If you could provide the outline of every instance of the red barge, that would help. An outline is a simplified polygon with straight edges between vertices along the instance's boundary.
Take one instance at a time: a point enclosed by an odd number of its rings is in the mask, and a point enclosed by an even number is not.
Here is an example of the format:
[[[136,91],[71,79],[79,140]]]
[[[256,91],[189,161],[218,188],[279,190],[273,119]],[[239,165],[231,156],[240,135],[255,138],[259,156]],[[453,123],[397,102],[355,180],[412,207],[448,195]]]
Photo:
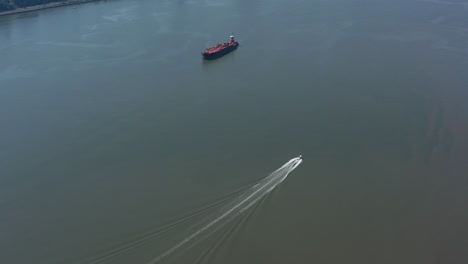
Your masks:
[[[205,49],[201,54],[202,54],[204,59],[209,60],[211,60],[216,59],[225,55],[230,52],[235,50],[239,46],[238,42],[234,40],[234,36],[230,35],[230,42],[224,43],[220,43],[210,48]]]

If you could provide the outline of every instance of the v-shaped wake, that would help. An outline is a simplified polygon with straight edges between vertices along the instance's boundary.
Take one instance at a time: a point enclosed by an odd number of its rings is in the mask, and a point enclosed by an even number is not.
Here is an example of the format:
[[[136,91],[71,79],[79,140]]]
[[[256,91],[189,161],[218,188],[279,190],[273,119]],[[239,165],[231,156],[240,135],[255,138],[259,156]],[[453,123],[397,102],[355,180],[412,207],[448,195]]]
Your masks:
[[[239,215],[252,206],[270,192],[283,181],[284,181],[289,174],[302,163],[302,156],[290,160],[278,169],[256,184],[242,193],[221,210],[203,221],[206,223],[201,225],[202,227],[195,231],[179,242],[146,264],[153,264],[157,263],[183,247],[193,243],[197,243],[198,240],[205,238],[218,230]]]

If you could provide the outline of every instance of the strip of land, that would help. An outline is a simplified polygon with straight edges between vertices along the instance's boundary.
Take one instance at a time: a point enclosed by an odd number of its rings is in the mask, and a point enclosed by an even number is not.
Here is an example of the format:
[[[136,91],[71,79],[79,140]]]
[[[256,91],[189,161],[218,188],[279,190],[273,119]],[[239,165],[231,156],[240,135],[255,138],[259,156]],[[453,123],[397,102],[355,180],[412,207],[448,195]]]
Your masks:
[[[63,0],[65,1],[58,2],[54,2],[46,4],[40,5],[28,6],[28,7],[13,9],[14,10],[4,11],[0,12],[0,16],[2,16],[20,13],[29,12],[44,9],[54,8],[57,7],[73,5],[90,2],[97,1],[99,0]]]

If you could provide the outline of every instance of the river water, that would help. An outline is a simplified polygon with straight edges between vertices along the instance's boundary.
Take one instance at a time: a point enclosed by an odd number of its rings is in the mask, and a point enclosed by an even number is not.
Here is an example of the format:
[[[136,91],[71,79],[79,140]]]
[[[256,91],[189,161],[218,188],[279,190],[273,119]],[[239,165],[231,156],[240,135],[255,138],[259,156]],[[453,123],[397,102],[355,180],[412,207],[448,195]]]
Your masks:
[[[281,184],[227,230],[219,230],[220,240],[209,239],[171,261],[175,263],[422,263],[468,263],[468,77],[468,1],[447,0],[289,0],[174,0],[112,0],[0,17],[0,262],[10,264],[92,263],[95,256],[131,242],[233,192],[263,178],[296,155],[304,154],[304,162]],[[156,250],[174,246],[175,238],[186,234],[182,226],[116,256],[95,263],[145,263],[158,256]],[[202,61],[201,50],[228,39],[232,31],[240,44],[239,49],[216,61]]]

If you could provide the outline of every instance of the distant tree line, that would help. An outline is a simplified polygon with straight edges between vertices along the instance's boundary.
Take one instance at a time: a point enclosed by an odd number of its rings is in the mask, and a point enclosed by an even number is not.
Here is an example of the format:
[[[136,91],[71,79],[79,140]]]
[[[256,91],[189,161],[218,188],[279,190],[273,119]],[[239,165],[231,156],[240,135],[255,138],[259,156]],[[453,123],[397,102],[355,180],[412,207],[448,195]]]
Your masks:
[[[0,12],[2,11],[6,11],[13,10],[17,8],[21,8],[30,6],[48,4],[48,3],[57,2],[65,2],[65,0],[0,0]]]
[[[14,4],[13,6],[10,0],[0,0],[0,12],[5,11],[11,10],[15,9]]]

